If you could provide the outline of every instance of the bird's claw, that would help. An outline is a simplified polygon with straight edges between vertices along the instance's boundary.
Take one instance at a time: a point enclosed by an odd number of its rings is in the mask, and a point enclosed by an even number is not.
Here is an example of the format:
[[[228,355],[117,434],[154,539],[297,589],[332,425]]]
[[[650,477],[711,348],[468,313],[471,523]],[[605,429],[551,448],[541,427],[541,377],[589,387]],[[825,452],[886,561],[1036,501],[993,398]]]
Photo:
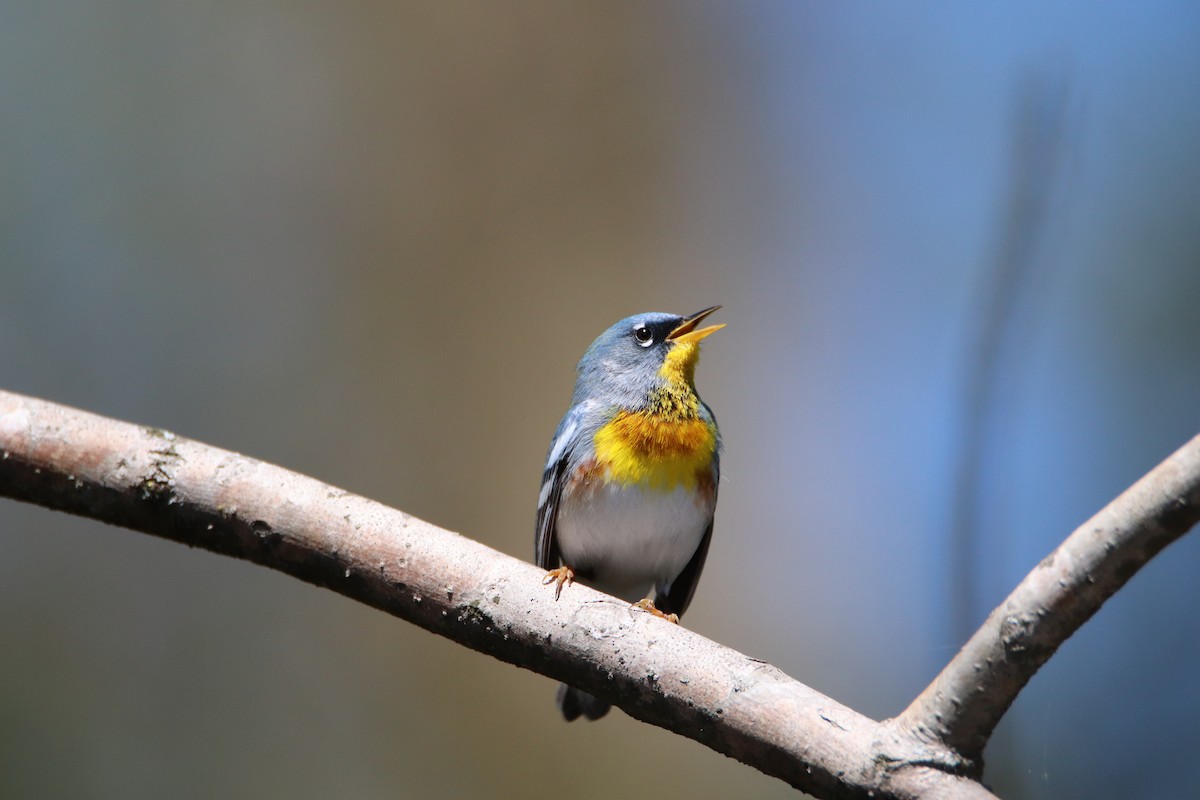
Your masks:
[[[568,566],[562,566],[557,568],[549,570],[543,580],[543,585],[556,584],[555,593],[555,601],[559,599],[564,585],[569,585],[573,583],[575,578],[575,574],[572,568]]]
[[[677,614],[663,612],[656,607],[651,599],[645,598],[633,604],[632,607],[649,613],[653,615],[675,624],[679,624],[679,618]]]

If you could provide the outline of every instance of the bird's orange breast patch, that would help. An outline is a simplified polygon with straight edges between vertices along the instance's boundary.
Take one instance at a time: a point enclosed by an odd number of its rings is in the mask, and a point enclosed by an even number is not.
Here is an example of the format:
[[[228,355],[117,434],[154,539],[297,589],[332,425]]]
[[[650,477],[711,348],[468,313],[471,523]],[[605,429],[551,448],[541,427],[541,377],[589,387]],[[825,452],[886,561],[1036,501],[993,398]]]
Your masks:
[[[622,411],[595,433],[596,462],[608,479],[627,485],[639,484],[667,492],[678,487],[695,488],[700,480],[707,477],[716,448],[715,432],[708,422],[698,417],[679,419],[649,412],[634,412]]]

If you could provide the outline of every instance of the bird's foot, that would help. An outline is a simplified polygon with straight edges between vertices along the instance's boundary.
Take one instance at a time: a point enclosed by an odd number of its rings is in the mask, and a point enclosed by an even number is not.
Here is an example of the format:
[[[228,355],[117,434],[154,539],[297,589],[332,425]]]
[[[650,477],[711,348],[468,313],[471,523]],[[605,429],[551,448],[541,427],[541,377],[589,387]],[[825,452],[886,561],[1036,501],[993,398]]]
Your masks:
[[[631,607],[644,611],[678,625],[679,619],[678,614],[672,613],[666,613],[658,609],[650,598],[645,598],[635,603]]]
[[[549,570],[543,580],[543,585],[548,585],[552,583],[556,584],[555,595],[556,602],[559,598],[564,585],[569,585],[573,583],[575,578],[575,572],[570,566],[562,566],[557,568]]]

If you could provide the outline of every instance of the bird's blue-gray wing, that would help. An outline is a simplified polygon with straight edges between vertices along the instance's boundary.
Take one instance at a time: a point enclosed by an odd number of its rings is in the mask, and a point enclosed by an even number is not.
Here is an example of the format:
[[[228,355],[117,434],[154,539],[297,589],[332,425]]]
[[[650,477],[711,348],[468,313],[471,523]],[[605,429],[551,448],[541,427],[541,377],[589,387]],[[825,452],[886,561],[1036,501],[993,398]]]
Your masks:
[[[543,473],[536,518],[535,535],[535,559],[538,566],[548,570],[560,565],[555,533],[558,506],[568,471],[568,465],[583,428],[584,405],[580,404],[571,408],[560,422],[552,439]]]
[[[661,611],[668,614],[672,613],[682,616],[691,602],[708,553],[713,531],[713,521],[711,517],[701,541],[692,557],[677,577],[660,592],[655,592],[655,606]]]

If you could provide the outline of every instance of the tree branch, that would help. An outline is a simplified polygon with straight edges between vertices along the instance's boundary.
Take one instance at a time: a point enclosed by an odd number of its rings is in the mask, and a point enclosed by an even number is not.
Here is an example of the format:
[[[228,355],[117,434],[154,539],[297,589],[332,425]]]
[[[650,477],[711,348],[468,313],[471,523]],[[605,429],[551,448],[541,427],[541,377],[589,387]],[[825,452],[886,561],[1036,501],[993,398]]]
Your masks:
[[[895,721],[899,728],[958,752],[982,768],[981,754],[994,729],[1024,686],[1057,649],[1150,559],[1200,521],[1200,435],[1174,453],[1079,528],[1028,574],[932,683]]]
[[[0,495],[86,516],[262,564],[366,603],[479,651],[577,686],[613,701],[632,716],[689,737],[819,797],[993,797],[979,782],[975,740],[991,731],[978,719],[998,717],[1007,706],[954,683],[955,663],[975,664],[968,652],[977,638],[996,638],[997,686],[1014,696],[1028,676],[1014,685],[1012,675],[1032,672],[1125,579],[1196,517],[1200,438],[1100,514],[1112,536],[1081,540],[1068,560],[1054,556],[1064,575],[1089,575],[1075,601],[1091,609],[1082,617],[1072,604],[1022,594],[1017,605],[1001,609],[926,693],[896,721],[876,722],[802,684],[773,667],[577,584],[556,603],[537,568],[400,512],[272,465],[151,429],[0,391]],[[949,713],[955,702],[981,711]],[[1154,530],[1146,542],[1129,531]],[[1031,669],[1008,665],[1036,658]],[[1169,466],[1172,480],[1153,478]]]

